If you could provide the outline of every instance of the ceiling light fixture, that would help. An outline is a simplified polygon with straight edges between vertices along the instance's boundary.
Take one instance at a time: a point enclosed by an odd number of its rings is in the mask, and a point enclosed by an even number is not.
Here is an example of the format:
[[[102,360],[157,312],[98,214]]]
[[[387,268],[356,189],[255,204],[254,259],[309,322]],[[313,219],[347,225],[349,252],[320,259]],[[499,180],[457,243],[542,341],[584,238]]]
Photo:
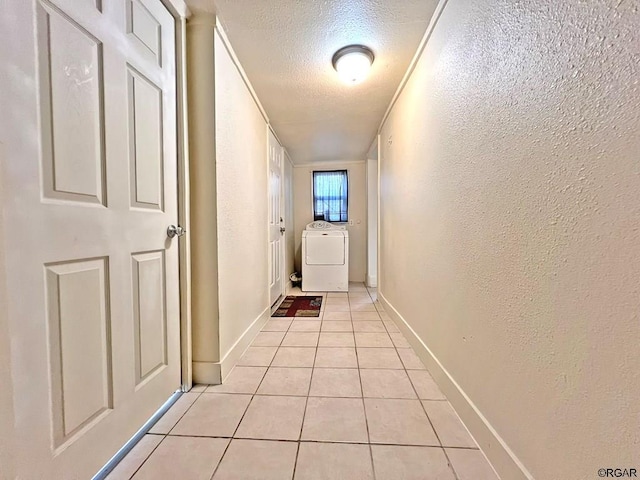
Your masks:
[[[351,84],[356,84],[362,82],[367,76],[375,57],[373,51],[367,47],[362,45],[350,45],[340,49],[333,55],[332,62],[334,68],[338,73],[339,77],[345,82]]]

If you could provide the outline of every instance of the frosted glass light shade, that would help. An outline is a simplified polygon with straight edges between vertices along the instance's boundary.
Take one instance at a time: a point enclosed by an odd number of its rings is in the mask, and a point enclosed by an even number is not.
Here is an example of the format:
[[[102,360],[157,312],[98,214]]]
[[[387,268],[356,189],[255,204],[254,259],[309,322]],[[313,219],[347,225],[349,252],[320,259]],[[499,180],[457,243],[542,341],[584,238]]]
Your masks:
[[[374,59],[373,52],[366,47],[358,45],[352,45],[341,49],[333,56],[333,65],[339,76],[345,83],[352,84],[356,84],[362,82],[368,75]]]

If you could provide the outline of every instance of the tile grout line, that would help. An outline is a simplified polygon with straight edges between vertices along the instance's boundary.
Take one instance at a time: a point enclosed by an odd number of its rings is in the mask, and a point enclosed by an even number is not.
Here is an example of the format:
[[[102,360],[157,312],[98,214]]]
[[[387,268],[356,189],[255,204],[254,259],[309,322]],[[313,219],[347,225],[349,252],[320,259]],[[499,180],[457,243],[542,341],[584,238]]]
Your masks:
[[[151,456],[164,441],[168,435],[164,434],[162,439],[151,451],[129,477],[129,479],[132,479],[138,472]],[[108,480],[111,475],[112,472],[113,474],[113,470],[111,471],[107,477],[107,480]],[[125,456],[121,461],[124,460]]]
[[[300,440],[302,433],[306,411],[313,374],[313,368],[315,364],[315,359],[317,355],[317,350],[319,341],[320,329],[318,332],[318,337],[316,341],[314,356],[314,361],[312,367],[312,371],[304,407],[299,436],[297,443],[297,447],[292,474],[292,480],[295,475],[300,447]],[[292,320],[282,340],[278,346],[276,351],[260,383],[256,389],[256,391],[249,405],[250,405],[258,391],[268,371],[271,367],[279,349],[283,346],[284,339],[289,332],[293,332],[291,329],[296,317],[292,317]],[[323,309],[321,307],[319,318],[321,322],[324,315]],[[240,424],[243,420],[241,419],[234,433],[234,438]],[[323,294],[323,304],[325,298]],[[248,411],[249,406],[247,408]],[[221,464],[222,458],[220,462]]]
[[[442,445],[436,444],[400,443],[378,442],[349,441],[329,440],[318,440],[308,439],[300,440],[282,439],[251,437],[238,437],[203,435],[173,435],[170,437],[185,438],[206,438],[232,440],[246,440],[270,442],[295,443],[326,443],[340,445],[350,444],[361,445],[385,446],[412,447],[420,447],[438,449],[442,449]],[[478,449],[469,447],[445,447],[449,449],[472,451],[478,451]],[[286,396],[294,398],[305,398],[298,396]],[[350,400],[356,400],[359,398],[351,397]]]
[[[299,453],[301,445],[301,441],[297,441],[296,444],[296,452],[294,460],[293,468],[291,476],[291,479],[293,480],[295,477],[298,461]],[[305,412],[306,410],[306,405],[305,407]],[[303,424],[304,422],[304,417],[303,419]]]
[[[310,398],[329,398],[350,399],[359,398],[383,400],[416,400],[416,398],[398,397],[367,396],[363,395],[355,397],[330,395],[309,395]],[[268,397],[276,397],[280,396],[306,398],[306,395],[296,394],[255,393],[255,396]],[[249,396],[254,394],[249,393],[227,392],[216,392],[207,394],[208,395],[240,395]],[[318,369],[323,370],[333,369],[340,370],[356,370],[359,368],[353,367],[342,367],[338,368],[334,367],[317,367]],[[312,367],[279,367],[277,366],[273,368],[312,370]],[[400,371],[402,369],[373,369],[367,368],[366,370]],[[462,447],[446,446],[446,448],[465,448],[478,450],[478,447]],[[446,400],[439,399],[435,400],[429,399],[424,399],[425,401],[432,402],[446,402]],[[166,434],[148,434],[151,435],[162,436]],[[347,347],[325,347],[328,348],[349,348]],[[181,436],[178,434],[173,434],[169,436]],[[188,435],[180,435],[183,436],[190,436]]]
[[[362,403],[366,429],[367,431],[368,446],[370,461],[371,466],[372,470],[373,479],[376,480],[375,466],[373,458],[373,450],[371,442],[371,435],[370,433],[364,395],[365,395],[361,376],[361,371],[357,345],[355,343],[355,331],[353,332],[354,338],[354,349],[355,351],[358,369],[358,376],[360,384],[362,397],[361,399]],[[350,312],[351,314],[351,302],[349,299]],[[352,321],[352,328],[353,326],[353,319]]]
[[[366,407],[364,392],[364,387],[363,390],[363,396],[362,400],[363,404],[363,408],[365,413],[365,419],[367,427],[367,431],[369,438],[369,449],[372,471],[374,480],[376,479],[375,463],[373,456],[373,446],[369,429],[368,422],[367,408]],[[361,374],[360,376],[361,370],[359,367],[359,374],[362,384]],[[357,348],[356,349],[356,355],[358,355]],[[359,356],[358,358],[358,364],[359,362]]]
[[[311,372],[311,376],[309,381],[309,385],[307,390],[307,394],[305,400],[305,405],[303,410],[303,414],[300,428],[300,432],[298,437],[296,453],[294,461],[294,467],[292,473],[292,480],[295,478],[302,438],[302,434],[304,426],[310,393],[311,387],[313,380],[314,373],[320,336],[320,333],[318,333],[318,338],[316,344]],[[325,298],[323,295],[323,303]],[[321,321],[321,327],[322,325],[322,319]]]

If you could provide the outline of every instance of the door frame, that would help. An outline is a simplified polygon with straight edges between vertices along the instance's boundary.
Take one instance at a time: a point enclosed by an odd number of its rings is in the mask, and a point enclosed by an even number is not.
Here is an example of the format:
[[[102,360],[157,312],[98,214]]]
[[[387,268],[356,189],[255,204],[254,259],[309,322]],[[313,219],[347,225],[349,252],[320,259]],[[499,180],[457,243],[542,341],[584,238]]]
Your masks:
[[[280,146],[282,157],[280,165],[280,210],[282,221],[280,224],[281,228],[285,228],[285,232],[281,234],[281,238],[280,253],[279,257],[280,261],[281,283],[281,297],[285,297],[288,278],[286,274],[286,231],[287,219],[285,199],[285,163],[287,155],[284,147],[277,136],[274,131],[274,135]]]
[[[177,131],[177,162],[178,222],[187,231],[187,235],[179,241],[179,269],[180,337],[181,381],[180,390],[186,392],[192,388],[192,337],[191,314],[191,257],[189,236],[190,226],[190,209],[189,166],[187,91],[187,58],[186,23],[191,13],[184,0],[160,0],[174,18],[175,22],[176,69]]]
[[[295,239],[294,216],[293,191],[293,181],[294,165],[286,149],[283,147],[284,154],[283,169],[283,187],[282,191],[283,197],[285,227],[284,244],[283,266],[285,274],[283,296],[286,296],[292,287],[292,282],[289,276],[295,272]],[[290,168],[290,176],[286,178],[286,163],[288,163]],[[289,249],[287,237],[292,238],[293,248]],[[286,214],[290,205],[290,216]],[[286,196],[288,187],[290,198]]]

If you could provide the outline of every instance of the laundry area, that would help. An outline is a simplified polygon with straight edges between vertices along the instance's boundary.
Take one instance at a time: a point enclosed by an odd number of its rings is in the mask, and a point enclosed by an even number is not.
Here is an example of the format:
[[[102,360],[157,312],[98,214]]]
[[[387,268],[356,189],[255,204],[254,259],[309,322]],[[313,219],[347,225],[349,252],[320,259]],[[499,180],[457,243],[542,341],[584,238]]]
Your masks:
[[[349,283],[349,233],[345,226],[339,226],[323,221],[316,221],[307,225],[302,234],[302,292],[320,291],[335,292],[347,292]]]

